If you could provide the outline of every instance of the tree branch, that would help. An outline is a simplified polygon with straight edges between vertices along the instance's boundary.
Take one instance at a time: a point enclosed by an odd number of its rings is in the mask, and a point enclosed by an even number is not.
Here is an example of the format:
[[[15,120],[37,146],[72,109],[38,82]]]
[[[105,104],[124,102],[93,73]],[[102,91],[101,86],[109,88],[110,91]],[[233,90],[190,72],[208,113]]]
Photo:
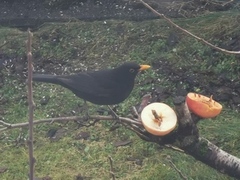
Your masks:
[[[214,168],[231,176],[236,178],[240,178],[240,159],[222,150],[218,147],[203,137],[199,137],[198,129],[197,126],[197,122],[201,119],[195,116],[190,113],[188,108],[185,102],[185,97],[178,97],[174,99],[175,108],[178,115],[178,120],[179,126],[177,134],[177,138],[178,146],[186,152],[204,163]]]
[[[31,33],[29,29],[28,30],[27,50],[28,68],[28,80],[27,84],[28,88],[28,97],[29,115],[29,137],[28,141],[29,151],[29,179],[32,180],[34,179],[34,167],[35,159],[33,155],[33,138],[34,140],[33,133],[33,125],[34,107],[33,97],[32,84],[32,76],[33,72],[32,59],[32,51],[31,53],[32,45],[32,38],[33,34]]]
[[[236,178],[240,178],[240,159],[222,150],[218,147],[203,137],[199,137],[197,125],[198,121],[199,123],[200,118],[192,114],[189,110],[185,102],[185,97],[175,97],[174,100],[175,110],[177,114],[178,120],[178,127],[174,131],[169,134],[165,136],[156,136],[151,134],[145,130],[140,120],[141,119],[126,117],[119,117],[118,122],[134,132],[141,138],[146,141],[157,143],[157,144],[169,146],[169,144],[180,149],[199,160],[221,172],[223,172],[231,176]],[[75,116],[70,117],[64,117],[45,119],[32,121],[34,125],[42,123],[50,123],[66,121],[73,121],[82,122],[86,123],[86,118]],[[0,132],[10,129],[29,126],[29,122],[14,124],[10,124],[0,120],[0,125],[5,128],[0,129]],[[94,116],[90,116],[89,119],[96,120],[117,120],[111,116],[102,116],[96,115]],[[143,104],[147,105],[145,96],[142,101],[142,106]],[[94,125],[95,123],[89,124]]]
[[[216,50],[221,51],[225,53],[232,54],[240,54],[240,51],[230,51],[216,46],[210,43],[202,38],[199,37],[195,35],[183,28],[174,23],[171,19],[167,18],[165,15],[158,12],[149,5],[142,0],[139,1],[144,5],[144,6],[150,10],[155,14],[160,17],[164,19],[173,26],[180,30],[186,34],[191,36],[200,41]]]
[[[33,121],[33,125],[35,125],[43,123],[52,123],[56,122],[73,121],[84,121],[87,119],[79,116],[72,116],[70,117],[63,117],[53,118],[45,119],[35,120]],[[0,119],[0,124],[4,127],[0,129],[0,133],[1,132],[12,129],[16,128],[25,127],[29,126],[29,122],[18,123],[14,124],[7,123],[1,120]],[[122,122],[129,124],[134,124],[140,126],[142,126],[142,123],[139,121],[135,119],[132,119],[124,117],[119,117],[119,121]],[[115,117],[109,116],[101,116],[95,115],[97,116],[89,116],[89,119],[104,120],[117,120],[113,118]]]

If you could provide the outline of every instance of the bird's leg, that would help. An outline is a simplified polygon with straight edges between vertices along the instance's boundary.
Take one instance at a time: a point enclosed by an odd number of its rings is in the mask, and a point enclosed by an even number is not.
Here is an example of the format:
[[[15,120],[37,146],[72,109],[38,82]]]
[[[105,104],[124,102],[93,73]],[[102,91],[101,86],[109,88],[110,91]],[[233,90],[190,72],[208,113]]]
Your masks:
[[[89,118],[88,106],[86,101],[84,99],[84,103],[82,107],[81,106],[81,110],[79,110],[79,112],[85,114],[83,116],[83,120],[78,120],[77,122],[79,125],[79,127],[83,125],[84,127],[86,124],[86,122]]]
[[[108,107],[112,116],[115,118],[113,119],[119,120],[120,119],[118,115],[114,112],[112,108],[108,105]]]
[[[119,128],[119,122],[121,122],[119,116],[114,112],[112,108],[108,105],[108,107],[110,111],[111,114],[116,121],[115,120],[111,126],[110,131],[112,131],[118,128]]]
[[[88,120],[90,116],[89,114],[88,107],[86,100],[84,100],[83,110],[85,111],[85,116],[84,120],[86,117],[86,120]]]
[[[84,120],[88,120],[89,118],[88,106],[86,101],[84,99],[84,102],[82,106],[80,108],[79,106],[79,111],[78,109],[79,113],[84,114],[83,117]]]

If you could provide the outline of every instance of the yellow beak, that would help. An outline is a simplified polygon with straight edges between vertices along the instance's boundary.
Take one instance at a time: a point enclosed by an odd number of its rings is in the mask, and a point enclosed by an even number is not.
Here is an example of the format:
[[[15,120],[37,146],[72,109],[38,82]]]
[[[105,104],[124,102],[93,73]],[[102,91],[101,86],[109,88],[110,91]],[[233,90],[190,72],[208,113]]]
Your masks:
[[[140,65],[140,67],[139,71],[141,71],[149,69],[151,66],[147,65]]]

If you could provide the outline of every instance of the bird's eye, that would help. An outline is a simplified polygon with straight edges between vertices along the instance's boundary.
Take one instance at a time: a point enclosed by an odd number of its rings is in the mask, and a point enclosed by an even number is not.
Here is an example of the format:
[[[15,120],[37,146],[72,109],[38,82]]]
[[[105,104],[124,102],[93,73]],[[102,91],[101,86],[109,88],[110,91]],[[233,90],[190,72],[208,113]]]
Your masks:
[[[135,71],[135,69],[130,69],[129,71],[130,73],[134,73]]]

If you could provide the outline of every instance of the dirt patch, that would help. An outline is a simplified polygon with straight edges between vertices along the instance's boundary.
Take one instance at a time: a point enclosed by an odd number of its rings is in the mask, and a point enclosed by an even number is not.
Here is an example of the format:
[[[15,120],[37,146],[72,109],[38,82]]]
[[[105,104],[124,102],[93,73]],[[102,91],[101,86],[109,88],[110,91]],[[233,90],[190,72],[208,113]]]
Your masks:
[[[21,1],[15,0],[9,1],[0,1],[0,24],[3,25],[18,27],[35,27],[47,22],[62,22],[75,21],[76,19],[89,21],[109,19],[140,20],[159,18],[144,7],[141,2],[133,0],[82,0],[78,1],[74,0],[44,0],[46,1],[39,0],[23,0]],[[196,0],[192,1],[184,0],[160,0],[162,1],[154,0],[146,0],[146,2],[159,12],[164,14],[169,17],[173,18],[190,17],[194,17],[203,14],[216,11],[226,11],[234,8],[236,9],[240,9],[240,3],[236,1],[220,1]]]

